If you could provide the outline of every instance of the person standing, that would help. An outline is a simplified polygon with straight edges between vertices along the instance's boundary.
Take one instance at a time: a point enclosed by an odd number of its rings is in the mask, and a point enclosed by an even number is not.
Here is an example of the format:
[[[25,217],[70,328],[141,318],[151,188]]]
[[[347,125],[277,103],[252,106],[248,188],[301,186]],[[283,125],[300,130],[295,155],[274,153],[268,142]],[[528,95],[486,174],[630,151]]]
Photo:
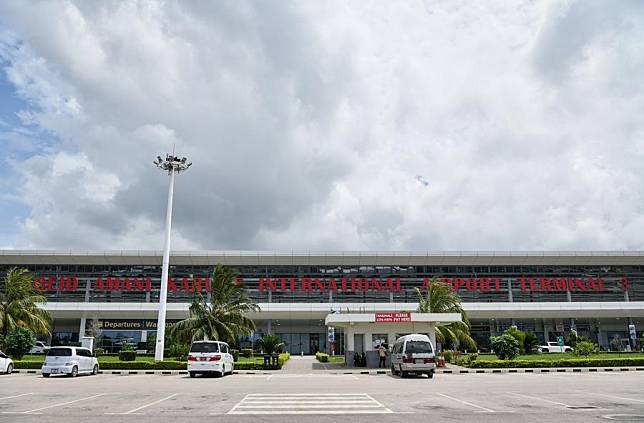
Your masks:
[[[383,344],[380,344],[379,349],[378,347],[379,357],[379,368],[385,368],[386,366],[386,353],[387,351]]]

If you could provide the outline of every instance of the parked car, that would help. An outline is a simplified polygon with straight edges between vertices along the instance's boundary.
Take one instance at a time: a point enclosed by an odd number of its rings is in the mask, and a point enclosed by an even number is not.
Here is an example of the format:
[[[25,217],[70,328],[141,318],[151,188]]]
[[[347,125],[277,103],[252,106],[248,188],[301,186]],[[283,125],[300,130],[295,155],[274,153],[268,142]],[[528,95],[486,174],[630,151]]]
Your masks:
[[[63,374],[74,377],[81,373],[94,375],[98,374],[99,368],[98,362],[96,357],[89,349],[80,347],[51,347],[47,353],[44,364],[41,369],[43,377],[48,377],[52,374]]]
[[[223,376],[227,374],[232,374],[234,369],[234,361],[227,343],[216,341],[199,341],[192,343],[188,357],[187,367],[190,377],[194,377],[198,374],[213,374],[217,376]]]
[[[538,351],[543,353],[547,353],[551,352],[555,353],[568,352],[572,352],[572,348],[569,346],[565,345],[561,346],[556,342],[546,342],[547,345],[539,346],[537,348]]]
[[[427,374],[429,378],[433,378],[436,367],[434,349],[428,336],[420,334],[412,334],[398,338],[394,344],[391,354],[391,370],[393,375],[399,375],[405,378],[409,373],[422,374]]]
[[[45,344],[44,342],[40,341],[36,341],[36,342],[29,352],[29,354],[41,354],[46,352],[50,347]]]
[[[14,366],[14,364],[11,358],[10,358],[5,354],[1,351],[0,352],[0,373],[2,373],[11,374],[13,370]]]

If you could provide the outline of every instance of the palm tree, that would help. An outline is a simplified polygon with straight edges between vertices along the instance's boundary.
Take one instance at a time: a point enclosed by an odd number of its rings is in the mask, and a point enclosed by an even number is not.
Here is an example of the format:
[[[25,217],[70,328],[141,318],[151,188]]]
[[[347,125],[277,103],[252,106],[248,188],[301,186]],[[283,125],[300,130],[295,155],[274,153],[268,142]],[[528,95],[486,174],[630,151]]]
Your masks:
[[[272,354],[277,352],[284,344],[277,335],[267,334],[262,337],[257,343],[257,346],[266,354]]]
[[[427,293],[425,297],[420,289],[416,287],[416,292],[419,304],[417,311],[423,313],[460,313],[462,320],[459,322],[455,322],[445,326],[440,326],[436,327],[436,337],[438,341],[446,345],[452,345],[457,341],[462,345],[468,348],[475,349],[477,344],[470,335],[470,324],[466,314],[461,305],[460,297],[447,283],[433,278],[427,285]]]
[[[46,303],[46,297],[34,287],[34,276],[26,269],[13,267],[7,271],[4,280],[4,285],[0,291],[0,332],[5,338],[11,330],[17,327],[24,327],[36,333],[46,335],[50,335],[51,323],[51,318],[48,312],[42,308],[38,307],[38,303]]]
[[[257,328],[252,320],[245,315],[250,312],[259,311],[259,307],[250,299],[245,287],[236,281],[236,273],[221,265],[217,265],[214,271],[211,289],[211,303],[198,293],[189,309],[189,317],[171,326],[168,332],[169,336],[180,342],[189,342],[195,340],[221,340],[234,343],[239,335],[250,334]]]

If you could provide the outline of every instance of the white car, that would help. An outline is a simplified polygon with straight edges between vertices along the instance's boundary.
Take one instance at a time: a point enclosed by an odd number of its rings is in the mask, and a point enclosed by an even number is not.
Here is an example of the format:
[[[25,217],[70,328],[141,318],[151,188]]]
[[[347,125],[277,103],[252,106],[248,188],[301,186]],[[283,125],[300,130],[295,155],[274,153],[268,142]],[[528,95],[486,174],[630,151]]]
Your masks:
[[[561,346],[556,342],[546,342],[547,345],[539,346],[538,349],[539,352],[546,353],[553,352],[551,353],[571,352],[572,348],[571,347],[566,345],[562,346]]]
[[[13,370],[14,366],[12,359],[10,358],[5,354],[1,351],[0,352],[0,373],[2,373],[11,374]]]
[[[227,374],[232,374],[234,369],[234,360],[230,352],[228,344],[224,342],[214,341],[200,341],[192,343],[188,357],[187,369],[191,378],[199,374],[213,374],[217,376],[223,376]]]
[[[393,376],[398,374],[402,377],[406,377],[409,373],[422,374],[427,374],[429,378],[433,378],[436,367],[434,349],[428,336],[420,334],[411,334],[399,338],[394,344],[391,354],[391,369]]]
[[[50,347],[45,344],[45,343],[40,341],[36,341],[35,345],[33,346],[29,352],[29,354],[41,354],[46,352]]]
[[[48,377],[53,374],[63,374],[74,377],[80,374],[90,374],[94,375],[98,374],[99,368],[97,359],[89,349],[80,347],[54,347],[50,348],[45,358],[45,361],[41,369],[43,377]]]

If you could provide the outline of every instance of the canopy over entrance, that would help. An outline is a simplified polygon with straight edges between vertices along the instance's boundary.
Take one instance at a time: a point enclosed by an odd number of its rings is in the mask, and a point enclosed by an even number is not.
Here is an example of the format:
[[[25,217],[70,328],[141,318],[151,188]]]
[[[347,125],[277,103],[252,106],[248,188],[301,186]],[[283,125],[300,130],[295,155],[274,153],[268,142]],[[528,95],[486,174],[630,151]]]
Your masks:
[[[395,341],[397,336],[414,333],[427,334],[436,348],[435,328],[438,326],[447,325],[461,320],[461,315],[457,313],[425,313],[403,312],[376,312],[374,313],[349,313],[345,314],[337,313],[327,315],[325,321],[326,326],[336,328],[343,328],[345,336],[345,357],[347,365],[353,365],[353,357],[355,353],[365,353],[367,360],[367,366],[375,366],[378,361],[377,347],[384,342],[390,347]]]

